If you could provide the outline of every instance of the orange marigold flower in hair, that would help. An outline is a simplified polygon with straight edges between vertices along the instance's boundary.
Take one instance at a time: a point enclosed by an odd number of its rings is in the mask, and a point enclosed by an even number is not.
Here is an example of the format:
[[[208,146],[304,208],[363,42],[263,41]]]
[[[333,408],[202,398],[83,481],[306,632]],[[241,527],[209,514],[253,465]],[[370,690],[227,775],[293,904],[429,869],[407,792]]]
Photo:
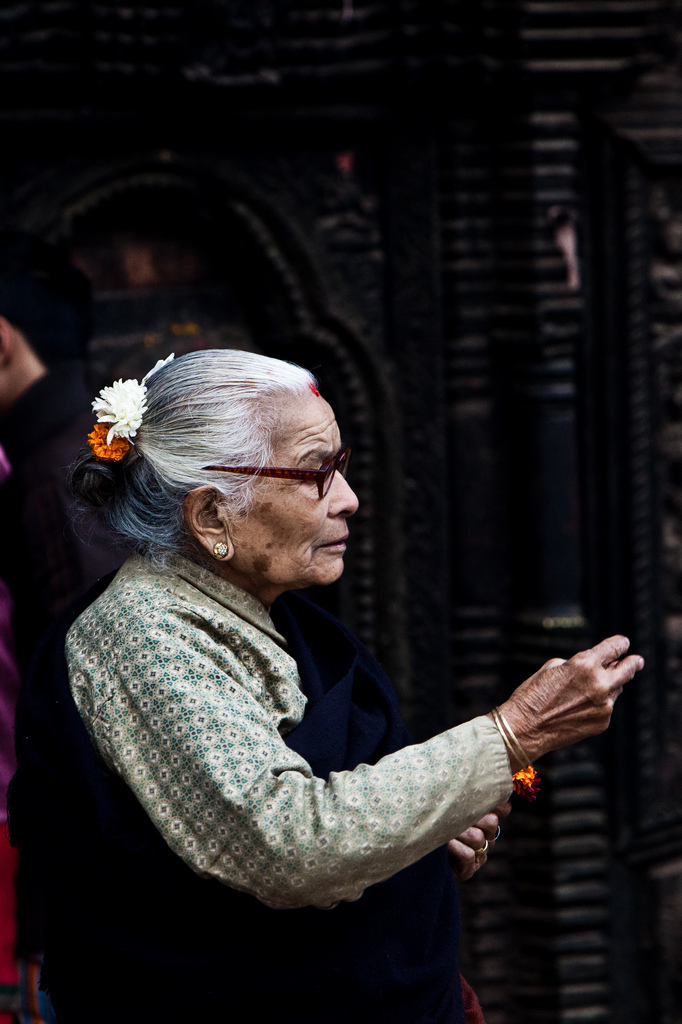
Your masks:
[[[88,443],[95,456],[100,460],[106,462],[113,462],[122,460],[130,449],[130,442],[124,437],[113,437],[111,443],[107,445],[107,437],[110,427],[109,423],[97,423],[92,431],[88,436]]]
[[[535,801],[539,789],[540,777],[532,766],[530,766],[513,774],[512,778],[514,792],[522,796],[529,801]]]

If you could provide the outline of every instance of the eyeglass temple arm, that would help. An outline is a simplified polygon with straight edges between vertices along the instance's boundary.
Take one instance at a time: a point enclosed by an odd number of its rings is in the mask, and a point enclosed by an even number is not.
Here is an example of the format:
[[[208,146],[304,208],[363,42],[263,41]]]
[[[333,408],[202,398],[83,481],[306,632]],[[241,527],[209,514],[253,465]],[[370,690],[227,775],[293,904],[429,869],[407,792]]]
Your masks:
[[[229,467],[217,465],[211,465],[202,467],[202,471],[209,471],[238,473],[248,475],[257,475],[269,477],[307,480],[327,471],[324,470],[309,470],[272,467],[249,467],[245,466],[237,467]]]

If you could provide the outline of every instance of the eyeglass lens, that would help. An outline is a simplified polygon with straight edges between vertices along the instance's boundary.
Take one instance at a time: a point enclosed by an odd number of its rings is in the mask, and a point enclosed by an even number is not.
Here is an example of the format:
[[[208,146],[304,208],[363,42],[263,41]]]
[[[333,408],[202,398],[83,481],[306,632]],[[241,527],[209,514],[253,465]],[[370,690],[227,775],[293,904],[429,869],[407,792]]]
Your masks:
[[[330,489],[333,481],[334,473],[338,470],[344,478],[346,478],[350,457],[350,450],[346,450],[338,455],[330,464],[326,471],[323,483],[322,496],[326,496]]]

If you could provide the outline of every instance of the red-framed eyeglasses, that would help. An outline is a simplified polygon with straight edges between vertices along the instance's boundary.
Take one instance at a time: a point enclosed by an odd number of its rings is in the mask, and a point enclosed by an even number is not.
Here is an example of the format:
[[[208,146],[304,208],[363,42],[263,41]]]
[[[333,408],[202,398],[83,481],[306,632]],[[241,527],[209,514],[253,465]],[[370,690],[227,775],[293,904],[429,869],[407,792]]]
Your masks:
[[[328,460],[317,470],[271,467],[257,467],[243,466],[231,467],[219,465],[211,465],[203,467],[203,471],[225,472],[292,480],[313,481],[317,484],[320,500],[330,491],[334,476],[337,471],[346,479],[351,456],[351,447],[345,447],[339,453]]]

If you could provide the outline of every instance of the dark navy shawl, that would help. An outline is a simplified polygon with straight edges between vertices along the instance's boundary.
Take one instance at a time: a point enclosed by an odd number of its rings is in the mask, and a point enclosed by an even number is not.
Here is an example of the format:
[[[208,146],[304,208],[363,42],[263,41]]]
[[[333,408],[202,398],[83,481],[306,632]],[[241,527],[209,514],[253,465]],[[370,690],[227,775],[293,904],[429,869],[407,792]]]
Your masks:
[[[197,875],[171,851],[126,785],[103,766],[71,696],[64,654],[65,635],[73,620],[105,589],[102,581],[49,631],[36,654],[19,702],[16,739],[19,768],[11,787],[11,826],[22,855],[35,862],[44,883],[48,911],[45,974],[60,1024],[141,1024],[240,1019],[245,1015],[257,1022],[269,1019],[285,1024],[462,1024],[464,1018],[457,962],[459,919],[457,894],[443,847],[384,882],[369,887],[358,901],[327,909],[272,910],[248,895]],[[276,601],[272,615],[296,660],[309,705],[303,721],[284,740],[307,760],[317,777],[371,763],[410,742],[389,679],[369,652],[331,616],[300,596],[289,594]]]

